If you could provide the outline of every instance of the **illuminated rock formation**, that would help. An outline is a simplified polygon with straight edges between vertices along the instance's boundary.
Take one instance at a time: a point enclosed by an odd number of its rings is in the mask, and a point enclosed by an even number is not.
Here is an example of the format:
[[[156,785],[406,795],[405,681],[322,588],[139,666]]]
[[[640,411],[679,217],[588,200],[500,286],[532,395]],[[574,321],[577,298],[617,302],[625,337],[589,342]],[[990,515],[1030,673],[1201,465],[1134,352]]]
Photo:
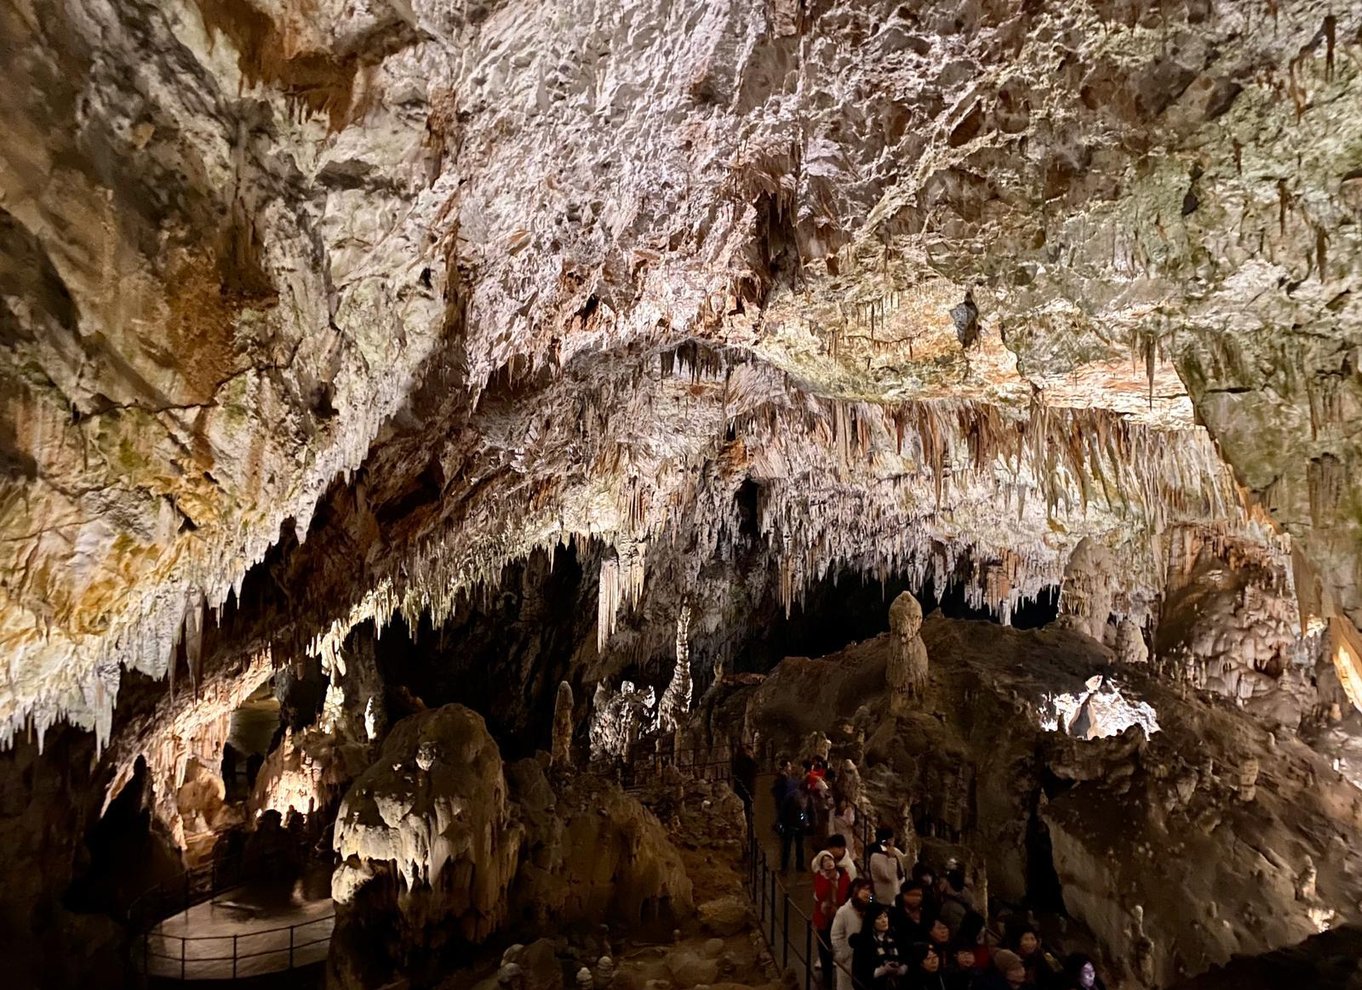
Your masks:
[[[886,682],[891,704],[891,711],[898,713],[906,711],[910,700],[920,696],[926,688],[928,676],[928,658],[926,648],[919,635],[922,622],[922,611],[918,602],[911,594],[904,592],[895,599],[889,610],[890,640],[890,654],[886,674]]]
[[[507,894],[518,866],[522,832],[513,822],[500,754],[479,715],[460,706],[448,706],[408,717],[393,727],[375,764],[357,779],[342,802],[333,841],[341,860],[332,881],[332,894],[339,908],[330,964],[331,979],[339,986],[370,986],[375,974],[437,950],[447,942],[480,943],[499,927],[507,913]]]
[[[450,679],[388,683],[375,644],[400,630],[427,668],[478,667],[519,755],[569,760],[571,729],[553,705],[562,682],[593,692],[587,732],[593,758],[619,759],[657,727],[804,748],[826,738],[835,758],[909,767],[909,743],[876,725],[803,725],[789,682],[821,692],[822,661],[791,662],[760,683],[758,622],[799,617],[838,581],[864,581],[988,612],[1004,624],[1054,599],[1074,654],[1123,664],[1039,687],[1087,706],[1082,738],[1043,737],[1069,796],[1148,794],[1151,841],[1185,830],[1187,856],[1223,853],[1216,825],[1290,836],[1273,876],[1298,876],[1307,853],[1332,904],[1343,881],[1328,875],[1338,856],[1285,820],[1288,803],[1312,820],[1346,820],[1348,801],[1329,790],[1333,819],[1293,774],[1316,766],[1296,749],[1306,739],[1355,776],[1362,762],[1362,12],[1316,0],[28,0],[0,11],[0,781],[23,803],[33,760],[61,722],[93,734],[90,810],[41,794],[74,830],[138,779],[155,827],[183,851],[217,819],[213,779],[235,712],[258,688],[280,701],[283,713],[247,812],[328,807],[362,767],[392,742],[401,771],[378,764],[353,795],[367,812],[338,832],[356,858],[338,892],[402,899],[402,938],[455,911],[442,872],[457,786],[395,721],[443,726]],[[1182,956],[1165,904],[1145,897],[1137,920],[1092,875],[1121,840],[1058,799],[1046,810],[1000,799],[1039,830],[1049,820],[1071,889],[1136,979],[1173,979],[1178,958],[1200,963],[1300,935],[1302,908],[1226,933],[1220,918]],[[923,721],[950,642],[933,649],[931,678],[912,597],[891,606],[896,645],[887,666],[837,668],[839,719],[880,700],[943,750],[919,805],[924,840],[969,833],[976,774],[969,748]],[[1107,733],[1112,683],[1132,703],[1176,690],[1189,715],[1178,742],[1223,732],[1211,766]],[[556,628],[461,656],[463,644],[492,637],[457,626],[487,599],[512,598],[489,625]],[[533,564],[574,570],[570,599],[551,617],[522,592]],[[447,937],[485,931],[482,898],[503,887],[507,850],[476,848],[489,877]],[[13,843],[53,851],[43,905],[66,920],[62,891],[82,853],[77,843]],[[507,825],[504,785],[480,741],[487,824]],[[383,816],[438,779],[414,832]],[[1258,718],[1280,753],[1243,727]]]
[[[1081,537],[1123,548],[1122,583],[1138,598],[1159,592],[1150,539],[1178,523],[1226,522],[1250,539],[1268,540],[1190,412],[1193,405],[1238,477],[1298,540],[1328,592],[1321,616],[1361,617],[1345,494],[1357,451],[1346,426],[1355,394],[1356,204],[1354,26],[1306,5],[979,8],[830,5],[812,13],[722,3],[693,18],[628,4],[590,5],[564,19],[540,5],[511,2],[456,9],[185,3],[161,19],[140,8],[43,0],[41,16],[3,20],[14,83],[3,108],[5,292],[3,450],[10,472],[0,636],[13,672],[0,688],[4,736],[69,717],[107,737],[123,667],[195,681],[245,642],[223,643],[211,626],[239,601],[243,575],[286,535],[347,559],[273,634],[288,651],[394,612],[444,614],[450,597],[539,548],[594,535],[612,547],[599,598],[601,648],[637,595],[658,541],[696,540],[695,567],[730,537],[729,495],[748,477],[763,487],[760,529],[778,548],[787,601],[839,563],[873,574],[976,568],[969,594],[1006,614],[1054,580]],[[342,510],[327,488],[339,478],[364,493]]]
[[[555,699],[552,733],[551,758],[553,765],[563,768],[570,767],[572,763],[573,713],[573,697],[570,685],[566,682],[560,682]]]

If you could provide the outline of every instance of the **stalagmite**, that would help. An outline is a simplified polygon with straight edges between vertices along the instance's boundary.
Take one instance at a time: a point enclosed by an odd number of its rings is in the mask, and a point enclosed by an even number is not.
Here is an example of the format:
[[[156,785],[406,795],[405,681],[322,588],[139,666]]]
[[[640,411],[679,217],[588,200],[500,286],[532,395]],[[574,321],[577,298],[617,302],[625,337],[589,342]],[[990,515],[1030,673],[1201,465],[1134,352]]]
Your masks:
[[[928,677],[928,659],[925,645],[919,634],[922,623],[922,610],[916,599],[907,592],[903,592],[892,603],[889,614],[891,645],[886,673],[891,712],[899,714],[907,711],[911,699],[921,697],[926,688]]]
[[[658,704],[656,725],[659,731],[667,732],[674,731],[683,723],[689,711],[693,687],[691,676],[689,642],[689,631],[691,607],[687,604],[682,606],[677,620],[675,645],[676,661],[672,677]]]
[[[1257,757],[1248,757],[1240,765],[1237,784],[1237,795],[1239,800],[1247,803],[1255,800],[1260,765]]]
[[[1061,624],[1076,629],[1101,642],[1111,613],[1117,570],[1115,562],[1108,549],[1085,537],[1074,550],[1065,568],[1060,603]]]
[[[559,684],[555,700],[552,731],[551,763],[557,767],[564,768],[572,766],[571,750],[573,731],[573,696],[570,684],[564,681]]]
[[[1148,649],[1139,626],[1127,616],[1121,619],[1117,627],[1115,652],[1119,661],[1126,664],[1142,664],[1148,662]]]

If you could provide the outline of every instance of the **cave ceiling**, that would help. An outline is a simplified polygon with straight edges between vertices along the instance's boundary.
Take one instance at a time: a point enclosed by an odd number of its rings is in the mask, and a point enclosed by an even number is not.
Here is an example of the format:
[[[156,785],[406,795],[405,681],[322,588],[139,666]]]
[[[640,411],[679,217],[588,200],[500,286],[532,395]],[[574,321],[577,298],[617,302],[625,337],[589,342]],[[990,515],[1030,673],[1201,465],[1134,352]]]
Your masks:
[[[146,2],[20,0],[0,10],[7,79],[0,99],[0,517],[0,737],[67,719],[107,734],[124,667],[161,677],[178,650],[190,670],[283,647],[326,655],[356,621],[451,608],[457,594],[535,549],[587,538],[602,548],[602,641],[649,574],[683,585],[735,539],[739,486],[758,485],[758,516],[787,602],[830,569],[927,574],[971,561],[978,600],[1005,611],[1059,578],[1071,549],[1086,536],[1122,551],[1124,608],[1137,612],[1159,594],[1168,559],[1198,540],[1230,541],[1309,577],[1313,611],[1361,619],[1357,488],[1362,232],[1362,10],[1320,2],[743,2],[206,0]],[[301,540],[282,569],[297,591],[229,642],[211,629],[249,570],[283,539]]]

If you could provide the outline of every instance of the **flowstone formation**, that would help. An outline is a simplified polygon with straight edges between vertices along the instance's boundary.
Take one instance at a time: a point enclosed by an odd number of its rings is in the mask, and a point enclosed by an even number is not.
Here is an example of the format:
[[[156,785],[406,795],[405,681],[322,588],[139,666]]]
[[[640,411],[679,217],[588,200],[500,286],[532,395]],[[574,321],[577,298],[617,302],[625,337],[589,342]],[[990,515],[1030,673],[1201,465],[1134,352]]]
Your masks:
[[[1176,581],[1171,583],[1156,637],[1157,662],[1167,675],[1228,698],[1267,721],[1276,722],[1292,731],[1329,718],[1330,709],[1348,704],[1327,649],[1327,640],[1319,626],[1303,633],[1299,607],[1278,573],[1254,567],[1233,567],[1203,551]]]
[[[1060,593],[1060,621],[1065,626],[1082,632],[1100,642],[1104,639],[1109,618],[1113,610],[1115,585],[1118,579],[1117,563],[1108,549],[1086,538],[1078,544],[1066,565]]]
[[[333,840],[341,861],[332,880],[332,895],[338,907],[328,979],[337,987],[369,987],[385,967],[416,967],[448,943],[479,944],[495,931],[507,916],[507,894],[518,864],[523,831],[514,825],[500,754],[481,717],[466,708],[452,705],[408,717],[397,724],[384,742],[378,761],[357,779],[342,802]]]
[[[656,937],[667,936],[693,912],[692,886],[671,839],[655,817],[616,784],[542,755],[506,765],[481,716],[461,705],[448,705],[406,717],[394,726],[372,766],[357,777],[341,804],[333,842],[341,860],[331,880],[338,916],[328,963],[329,986],[367,988],[399,975],[428,982],[451,967],[467,963],[477,948],[508,929],[557,936],[568,930],[591,932],[608,923]]]

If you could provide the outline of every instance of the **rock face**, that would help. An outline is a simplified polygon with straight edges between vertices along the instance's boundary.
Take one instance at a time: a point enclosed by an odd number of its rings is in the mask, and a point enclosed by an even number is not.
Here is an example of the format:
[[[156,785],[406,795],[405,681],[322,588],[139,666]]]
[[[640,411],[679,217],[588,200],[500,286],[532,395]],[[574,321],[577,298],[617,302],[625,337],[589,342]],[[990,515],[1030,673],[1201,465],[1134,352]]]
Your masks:
[[[512,789],[526,837],[525,855],[510,895],[511,912],[516,921],[550,933],[575,924],[588,927],[615,922],[669,936],[678,921],[692,911],[691,883],[665,830],[655,817],[613,783],[590,774],[556,775],[551,783],[536,760],[522,760],[510,767]]]
[[[1271,543],[1259,508],[1246,508],[1192,406],[1244,483],[1300,542],[1329,612],[1362,619],[1348,479],[1355,475],[1358,303],[1356,15],[1305,1],[1265,5],[932,3],[710,4],[698,13],[620,0],[561,8],[514,0],[469,6],[177,0],[168,7],[34,0],[0,20],[14,84],[3,99],[0,463],[6,465],[0,640],[13,672],[0,686],[2,735],[68,718],[108,736],[123,667],[199,680],[227,659],[272,642],[288,655],[396,610],[445,614],[451,597],[539,547],[596,536],[614,550],[601,597],[602,645],[676,532],[689,579],[742,529],[737,493],[758,488],[756,530],[779,550],[784,601],[839,564],[864,572],[946,573],[969,560],[976,597],[1006,614],[1057,576],[1083,536],[1124,550],[1126,592],[1158,594],[1157,533],[1213,520],[1254,545]],[[314,586],[280,615],[217,616],[271,546]]]
[[[448,945],[482,943],[508,916],[508,894],[519,860],[522,832],[513,822],[500,754],[479,715],[464,707],[452,705],[408,717],[393,727],[374,766],[359,777],[344,798],[335,829],[334,845],[342,860],[333,877],[332,892],[338,909],[329,967],[333,986],[364,987],[394,965],[417,972]]]
[[[1002,900],[1067,908],[1076,932],[1086,928],[1104,952],[1106,973],[1125,987],[1162,987],[1242,953],[1256,953],[1299,942],[1330,921],[1349,918],[1362,895],[1362,866],[1354,841],[1362,822],[1362,797],[1321,756],[1293,737],[1276,738],[1255,719],[1231,707],[1186,696],[1138,668],[1111,667],[1111,654],[1084,634],[1058,629],[1024,632],[931,616],[922,627],[922,639],[936,661],[926,697],[905,715],[889,718],[888,701],[872,687],[883,678],[893,646],[889,636],[856,645],[828,658],[786,660],[755,689],[732,690],[745,699],[748,721],[775,752],[790,751],[819,723],[834,728],[832,756],[856,759],[876,821],[900,823],[938,862],[955,855]],[[1044,697],[1056,688],[1080,693],[1093,670],[1117,672],[1127,694],[1154,706],[1161,730],[1148,737],[1136,726],[1108,738],[1082,739],[1041,728]]]
[[[1195,686],[1226,697],[1263,718],[1295,731],[1305,719],[1315,719],[1334,702],[1343,701],[1322,634],[1302,636],[1298,603],[1282,585],[1280,576],[1254,568],[1235,568],[1203,552],[1184,576],[1171,586],[1158,629],[1156,648],[1159,663],[1168,675],[1188,680]]]

